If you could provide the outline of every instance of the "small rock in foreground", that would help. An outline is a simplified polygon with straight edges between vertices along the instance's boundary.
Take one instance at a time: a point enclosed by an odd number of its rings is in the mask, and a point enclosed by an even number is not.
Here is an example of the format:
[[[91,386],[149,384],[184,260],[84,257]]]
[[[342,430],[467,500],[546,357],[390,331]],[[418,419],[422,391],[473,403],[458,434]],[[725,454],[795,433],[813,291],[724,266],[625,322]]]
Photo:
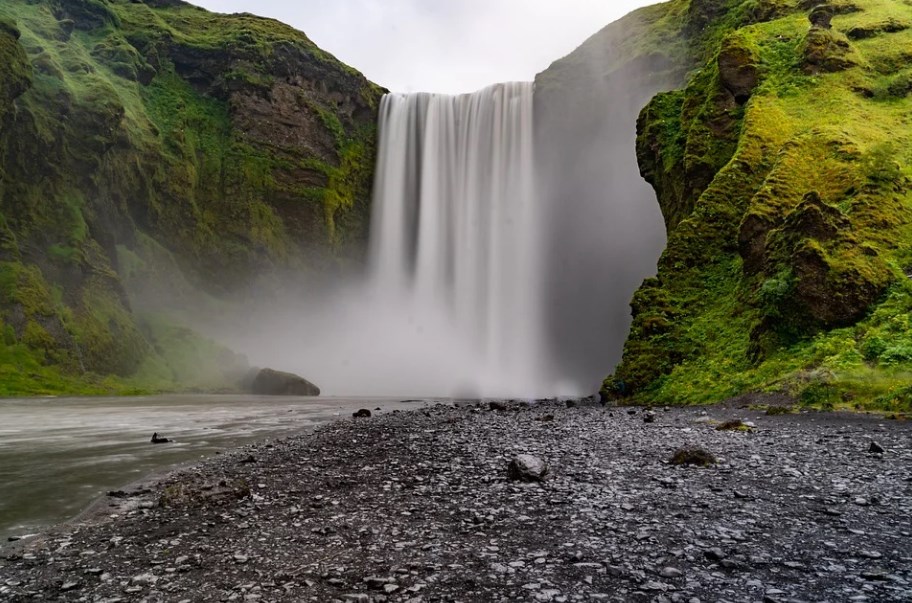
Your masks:
[[[677,450],[673,455],[669,461],[672,465],[685,466],[707,466],[715,464],[717,461],[713,454],[701,448],[695,447],[685,447]]]
[[[543,481],[550,471],[550,467],[546,462],[539,458],[531,455],[519,455],[510,462],[508,469],[508,474],[510,479],[515,481],[532,482],[539,482]]]
[[[753,428],[740,420],[731,420],[725,422],[721,424],[717,427],[717,431],[751,432]]]

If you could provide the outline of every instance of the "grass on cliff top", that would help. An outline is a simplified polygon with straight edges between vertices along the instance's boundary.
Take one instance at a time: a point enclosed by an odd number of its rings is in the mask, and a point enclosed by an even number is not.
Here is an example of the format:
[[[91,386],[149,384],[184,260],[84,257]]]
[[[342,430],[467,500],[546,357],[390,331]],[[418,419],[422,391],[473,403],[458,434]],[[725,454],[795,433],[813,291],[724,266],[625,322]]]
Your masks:
[[[759,315],[749,300],[758,284],[742,278],[738,253],[725,252],[708,265],[671,277],[675,302],[692,310],[680,326],[690,347],[699,351],[637,396],[646,403],[709,403],[750,391],[786,392],[808,405],[827,408],[858,408],[908,412],[912,407],[912,282],[907,274],[912,273],[912,191],[886,188],[875,196],[850,193],[866,182],[889,182],[912,176],[912,86],[904,84],[912,54],[912,29],[852,41],[852,55],[859,65],[841,72],[810,75],[801,70],[803,46],[809,27],[806,12],[798,13],[742,29],[738,34],[758,50],[763,79],[748,105],[738,149],[730,165],[756,165],[764,157],[776,158],[771,174],[751,200],[751,211],[777,213],[793,208],[808,191],[815,190],[852,220],[858,240],[886,257],[896,280],[886,295],[857,325],[824,332],[799,340],[770,355],[758,366],[748,361],[749,335]],[[858,27],[875,27],[892,19],[912,24],[912,5],[894,0],[858,1],[864,11],[834,18],[834,31],[845,32]]]
[[[215,13],[190,4],[158,7],[153,9],[142,3],[131,2],[127,0],[113,0],[112,5],[126,32],[139,41],[146,36],[159,36],[168,35],[180,43],[206,50],[243,49],[264,60],[274,57],[276,50],[285,44],[306,50],[311,57],[354,75],[361,75],[358,71],[340,61],[314,44],[305,33],[277,20],[256,16],[248,13],[228,14]]]

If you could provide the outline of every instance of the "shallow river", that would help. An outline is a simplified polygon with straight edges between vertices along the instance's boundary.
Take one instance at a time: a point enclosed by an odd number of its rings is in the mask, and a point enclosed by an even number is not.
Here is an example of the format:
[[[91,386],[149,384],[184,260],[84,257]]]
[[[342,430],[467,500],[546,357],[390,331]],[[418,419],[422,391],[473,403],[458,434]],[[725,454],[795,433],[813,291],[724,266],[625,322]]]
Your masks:
[[[416,406],[396,400],[311,398],[261,398],[249,396],[175,395],[137,398],[109,398],[0,400],[0,546],[9,538],[31,534],[77,515],[100,495],[122,487],[150,473],[178,464],[210,456],[223,449],[259,440],[299,432],[338,417],[348,416],[360,408],[391,410]],[[154,431],[174,441],[169,444],[154,445],[149,442]]]

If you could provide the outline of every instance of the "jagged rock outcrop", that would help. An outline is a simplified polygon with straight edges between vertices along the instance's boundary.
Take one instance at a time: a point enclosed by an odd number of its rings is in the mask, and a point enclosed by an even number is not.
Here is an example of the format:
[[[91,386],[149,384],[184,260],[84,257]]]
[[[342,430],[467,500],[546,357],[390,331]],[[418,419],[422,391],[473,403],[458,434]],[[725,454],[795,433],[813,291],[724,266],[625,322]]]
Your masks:
[[[0,378],[10,375],[11,391],[106,390],[100,375],[142,376],[141,381],[167,382],[183,370],[167,359],[173,343],[186,351],[187,336],[156,328],[157,320],[138,320],[134,308],[184,293],[170,290],[170,283],[219,298],[245,291],[254,281],[287,271],[324,270],[361,256],[366,235],[375,135],[375,116],[382,90],[314,45],[305,35],[275,21],[247,15],[216,15],[178,0],[12,0],[0,6],[0,329]]]

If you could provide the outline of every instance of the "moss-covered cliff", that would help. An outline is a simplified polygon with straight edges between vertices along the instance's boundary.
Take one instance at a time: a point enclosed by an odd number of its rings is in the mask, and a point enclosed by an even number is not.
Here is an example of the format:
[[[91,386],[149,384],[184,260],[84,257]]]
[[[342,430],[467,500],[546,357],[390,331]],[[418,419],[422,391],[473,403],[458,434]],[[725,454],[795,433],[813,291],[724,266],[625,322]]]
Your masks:
[[[620,367],[606,383],[606,390],[645,402],[707,402],[751,391],[782,391],[808,402],[826,405],[859,404],[908,409],[912,401],[912,84],[912,4],[899,0],[694,0],[662,5],[666,11],[688,11],[681,27],[694,68],[682,89],[658,95],[639,115],[637,150],[642,174],[655,187],[670,237],[656,277],[645,282],[633,301],[634,324]]]
[[[0,394],[117,390],[125,384],[182,382],[186,353],[203,355],[206,344],[153,320],[137,318],[124,287],[125,280],[143,283],[160,271],[176,272],[192,287],[219,297],[249,286],[253,277],[290,270],[321,269],[359,254],[366,234],[377,108],[381,90],[313,45],[303,34],[277,22],[248,15],[216,15],[176,0],[8,0],[0,4]],[[229,366],[234,360],[227,354],[219,362]],[[176,349],[180,363],[166,359]]]

